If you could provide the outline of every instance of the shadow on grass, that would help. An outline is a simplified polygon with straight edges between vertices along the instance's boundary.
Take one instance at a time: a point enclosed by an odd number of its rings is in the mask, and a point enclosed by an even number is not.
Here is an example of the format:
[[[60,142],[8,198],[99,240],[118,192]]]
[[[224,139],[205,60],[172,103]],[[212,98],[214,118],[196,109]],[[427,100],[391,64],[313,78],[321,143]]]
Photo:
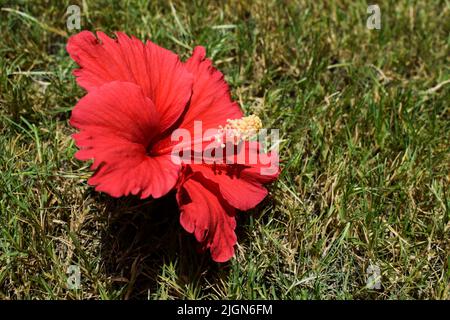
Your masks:
[[[218,277],[226,277],[228,273],[228,264],[218,264],[212,261],[208,252],[202,254],[199,250],[199,246],[193,235],[185,232],[179,223],[179,211],[174,192],[162,198],[154,200],[141,200],[135,197],[116,199],[101,195],[98,200],[106,207],[107,227],[102,236],[102,242],[101,257],[105,270],[112,281],[115,289],[123,290],[121,298],[132,299],[164,298],[166,294],[160,292],[161,283],[166,282],[167,294],[174,298],[186,298],[186,293],[182,291],[189,287],[203,286],[207,282],[212,283],[216,282]],[[175,281],[175,285],[161,278],[162,274]],[[174,273],[163,269],[172,265]]]

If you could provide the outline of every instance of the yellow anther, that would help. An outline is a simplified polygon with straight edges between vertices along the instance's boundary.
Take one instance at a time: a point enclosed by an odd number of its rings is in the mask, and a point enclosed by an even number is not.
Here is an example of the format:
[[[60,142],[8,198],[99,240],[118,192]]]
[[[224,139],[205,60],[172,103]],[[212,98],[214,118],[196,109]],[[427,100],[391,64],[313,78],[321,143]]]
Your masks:
[[[240,118],[241,119],[228,119],[227,123],[224,127],[220,125],[218,134],[216,136],[216,141],[220,143],[223,148],[225,145],[222,141],[222,137],[225,133],[225,136],[231,138],[235,145],[242,141],[249,140],[258,134],[259,130],[262,129],[262,121],[258,116],[254,115],[249,116]]]

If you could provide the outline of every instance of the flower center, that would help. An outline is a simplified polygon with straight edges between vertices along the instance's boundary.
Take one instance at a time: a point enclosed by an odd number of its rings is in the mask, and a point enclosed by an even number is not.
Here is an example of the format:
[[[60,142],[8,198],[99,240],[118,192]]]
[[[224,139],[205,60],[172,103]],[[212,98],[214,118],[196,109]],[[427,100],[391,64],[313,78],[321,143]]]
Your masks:
[[[258,116],[254,115],[250,115],[239,119],[227,119],[227,124],[224,126],[219,126],[218,132],[215,136],[215,140],[220,143],[222,148],[225,147],[225,143],[223,143],[223,138],[230,139],[236,145],[243,141],[247,141],[251,139],[258,134],[259,130],[262,129],[262,121]]]
[[[219,126],[217,133],[212,136],[210,134],[206,139],[203,134],[199,137],[194,136],[194,140],[188,139],[184,140],[176,144],[177,150],[185,149],[188,150],[195,150],[197,145],[199,149],[203,149],[204,144],[211,142],[211,137],[213,137],[215,142],[219,144],[221,148],[225,148],[227,142],[231,142],[236,146],[243,141],[248,141],[257,135],[262,128],[262,121],[258,116],[254,115],[249,116],[236,119],[227,119],[227,124],[224,126]],[[151,148],[148,154],[157,155],[169,153],[173,150],[174,146],[172,142],[163,146],[159,146],[154,153]]]

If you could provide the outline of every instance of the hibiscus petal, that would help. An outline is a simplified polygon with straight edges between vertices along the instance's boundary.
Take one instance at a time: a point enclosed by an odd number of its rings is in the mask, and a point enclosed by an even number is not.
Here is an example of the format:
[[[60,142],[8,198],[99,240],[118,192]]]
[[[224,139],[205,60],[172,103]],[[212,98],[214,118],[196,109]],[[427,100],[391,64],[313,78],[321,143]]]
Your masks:
[[[237,238],[234,230],[236,226],[235,215],[235,211],[222,199],[216,195],[215,186],[211,184],[201,176],[194,174],[181,185],[177,193],[177,200],[181,211],[180,222],[184,229],[189,233],[193,233],[198,241],[202,243],[205,249],[209,248],[213,260],[217,262],[226,262],[234,256],[234,246],[237,242]]]
[[[226,155],[228,159],[226,161],[233,163],[244,164],[245,166],[240,175],[243,179],[257,181],[258,183],[265,184],[270,183],[277,179],[280,173],[279,164],[279,157],[276,151],[272,151],[265,153],[261,144],[256,141],[245,141],[240,144],[235,153],[231,154],[231,156]]]
[[[142,199],[151,195],[156,198],[162,196],[171,190],[177,181],[180,168],[171,161],[170,154],[151,158],[147,154],[147,149],[153,140],[157,138],[159,133],[159,116],[152,101],[146,97],[140,87],[132,83],[114,81],[91,91],[79,101],[72,112],[70,124],[81,131],[73,135],[76,144],[80,149],[75,156],[81,160],[95,159],[91,168],[98,170],[87,182],[96,186],[96,190],[104,192],[116,197],[131,194],[140,194]]]
[[[229,155],[225,154],[227,149],[223,149],[224,153],[224,157],[221,164],[212,163],[194,164],[189,165],[192,171],[200,173],[206,179],[217,184],[223,198],[232,206],[240,210],[245,211],[253,208],[257,205],[267,196],[268,192],[263,184],[269,183],[275,180],[279,174],[278,162],[273,163],[275,167],[273,172],[267,173],[270,163],[261,163],[261,156],[271,156],[276,157],[275,153],[267,155],[261,151],[261,147],[257,142],[251,141],[247,141],[240,144],[240,146],[235,148],[233,153]]]
[[[241,166],[234,166],[230,165],[226,166],[215,166],[195,165],[190,165],[192,171],[201,173],[205,178],[213,182],[217,183],[221,194],[226,201],[233,207],[243,211],[249,210],[261,202],[266,196],[268,192],[262,185],[255,180],[251,179],[245,179],[241,175],[245,168]]]
[[[161,119],[160,127],[163,131],[169,128],[182,114],[192,93],[193,76],[187,70],[176,54],[149,41],[145,45],[139,40],[134,37],[130,38],[125,34],[118,32],[116,40],[110,38],[102,32],[97,32],[98,40],[92,32],[83,31],[73,36],[68,39],[67,51],[81,68],[74,71],[78,84],[88,91],[95,89],[104,84],[115,80],[135,83],[141,87],[146,95],[154,102]]]
[[[142,156],[140,157],[135,154],[131,158],[123,162],[115,162],[102,165],[88,181],[89,185],[95,185],[98,192],[105,192],[112,196],[117,197],[131,194],[135,195],[140,194],[141,199],[149,197],[158,198],[164,196],[174,187],[179,175],[179,167],[172,163],[170,156],[162,156],[154,157]],[[127,150],[122,150],[121,155],[126,154]]]
[[[202,120],[203,129],[216,128],[220,125],[226,124],[226,119],[233,119],[242,117],[243,113],[237,103],[231,100],[229,87],[225,80],[222,73],[212,66],[211,60],[205,58],[206,54],[205,48],[201,46],[197,46],[194,50],[192,56],[186,61],[185,65],[188,71],[194,75],[193,93],[191,98],[190,105],[186,113],[180,126],[189,130],[193,128],[193,121],[198,120]]]
[[[232,101],[228,84],[226,82],[222,73],[212,66],[211,60],[205,58],[206,52],[204,47],[198,46],[194,49],[192,56],[186,61],[185,66],[188,71],[193,74],[194,78],[193,91],[188,108],[182,118],[179,120],[178,127],[189,130],[193,135],[194,131],[194,121],[201,121],[203,134],[208,129],[217,129],[221,126],[225,125],[227,119],[235,119],[240,118],[244,115],[237,103]],[[170,146],[175,144],[170,139],[170,135],[157,144],[154,148],[156,153],[160,149],[165,149]],[[206,141],[216,133],[210,132],[204,135]]]

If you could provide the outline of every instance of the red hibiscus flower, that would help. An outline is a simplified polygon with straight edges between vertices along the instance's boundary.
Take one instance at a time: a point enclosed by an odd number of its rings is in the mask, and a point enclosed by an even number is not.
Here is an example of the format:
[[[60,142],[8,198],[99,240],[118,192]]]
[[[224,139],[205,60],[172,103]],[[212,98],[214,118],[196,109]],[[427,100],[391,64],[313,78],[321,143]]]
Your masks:
[[[228,261],[233,255],[236,242],[235,227],[235,209],[247,210],[257,205],[266,195],[268,191],[261,185],[272,181],[278,176],[278,169],[272,174],[261,175],[262,164],[237,163],[214,165],[203,163],[196,164],[173,161],[172,152],[177,143],[171,140],[174,130],[182,129],[195,135],[194,121],[201,121],[202,129],[221,134],[221,130],[227,123],[244,124],[248,122],[237,104],[231,100],[228,87],[221,73],[212,67],[211,61],[205,58],[204,47],[196,47],[192,56],[183,64],[175,54],[150,42],[145,43],[117,32],[117,41],[100,32],[95,36],[91,32],[83,31],[69,39],[67,50],[80,67],[74,71],[78,84],[88,92],[73,109],[70,124],[80,131],[72,136],[80,150],[74,155],[81,160],[93,160],[91,168],[95,173],[88,181],[95,189],[117,197],[132,194],[145,198],[151,196],[155,198],[163,196],[175,187],[181,212],[180,223],[189,232],[194,233],[205,249],[209,248],[213,259],[219,262]],[[237,149],[236,156],[245,151],[249,155],[260,152],[259,144],[243,141]],[[217,135],[203,135],[200,142],[200,152],[205,151],[205,143],[217,137]],[[197,151],[198,141],[190,145]]]

